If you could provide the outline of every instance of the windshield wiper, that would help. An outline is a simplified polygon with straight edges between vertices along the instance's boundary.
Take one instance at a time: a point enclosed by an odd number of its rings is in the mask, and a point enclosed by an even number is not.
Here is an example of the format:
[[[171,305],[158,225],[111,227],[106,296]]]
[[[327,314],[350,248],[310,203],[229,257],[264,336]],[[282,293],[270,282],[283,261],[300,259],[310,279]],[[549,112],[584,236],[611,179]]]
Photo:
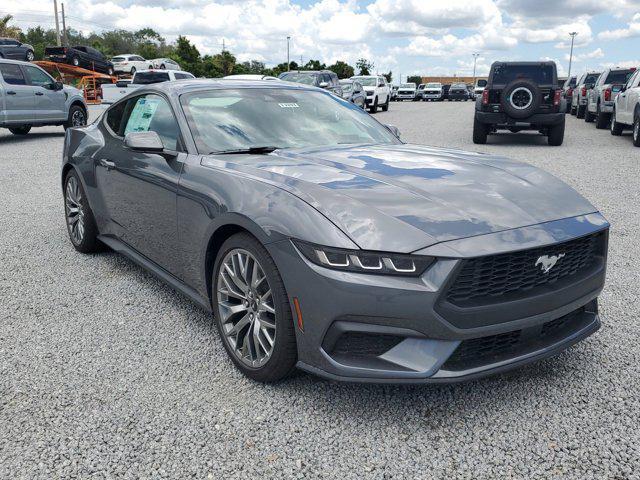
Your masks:
[[[234,154],[267,154],[272,152],[278,149],[280,147],[272,146],[255,146],[251,147],[242,149],[234,149],[218,151],[214,151],[209,153],[211,155]]]

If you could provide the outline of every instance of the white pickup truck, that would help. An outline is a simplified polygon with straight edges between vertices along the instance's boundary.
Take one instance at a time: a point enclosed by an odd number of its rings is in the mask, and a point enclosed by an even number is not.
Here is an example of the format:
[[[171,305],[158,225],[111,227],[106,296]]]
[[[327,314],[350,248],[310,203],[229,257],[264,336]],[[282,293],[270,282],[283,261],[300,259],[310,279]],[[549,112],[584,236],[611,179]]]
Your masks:
[[[640,148],[640,70],[636,70],[629,79],[615,99],[611,122],[611,134],[617,136],[621,135],[624,129],[632,127],[633,131],[633,144]]]
[[[102,104],[112,104],[130,93],[135,89],[141,86],[156,83],[186,79],[191,79],[196,78],[191,73],[180,71],[160,69],[152,69],[148,70],[143,70],[135,72],[132,80],[120,80],[114,84],[104,84],[101,86],[102,90]]]

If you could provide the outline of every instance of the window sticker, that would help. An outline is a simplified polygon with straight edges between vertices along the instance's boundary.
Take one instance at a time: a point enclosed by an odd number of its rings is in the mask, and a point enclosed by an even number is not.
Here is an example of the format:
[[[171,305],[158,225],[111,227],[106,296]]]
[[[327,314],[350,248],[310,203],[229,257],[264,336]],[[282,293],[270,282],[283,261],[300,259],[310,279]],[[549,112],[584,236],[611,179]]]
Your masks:
[[[160,99],[148,98],[140,98],[137,102],[131,113],[124,133],[125,135],[131,132],[144,132],[148,131],[151,122],[160,102]]]

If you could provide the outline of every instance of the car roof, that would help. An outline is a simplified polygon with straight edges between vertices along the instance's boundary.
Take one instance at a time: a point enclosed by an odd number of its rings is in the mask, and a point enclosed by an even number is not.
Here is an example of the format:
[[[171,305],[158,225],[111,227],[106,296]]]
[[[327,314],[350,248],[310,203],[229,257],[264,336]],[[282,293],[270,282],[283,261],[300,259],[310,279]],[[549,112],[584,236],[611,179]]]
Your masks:
[[[4,58],[0,58],[0,62],[5,63],[15,64],[24,65],[33,65],[33,63],[25,61],[15,60],[8,59]],[[39,65],[35,65],[37,66]]]

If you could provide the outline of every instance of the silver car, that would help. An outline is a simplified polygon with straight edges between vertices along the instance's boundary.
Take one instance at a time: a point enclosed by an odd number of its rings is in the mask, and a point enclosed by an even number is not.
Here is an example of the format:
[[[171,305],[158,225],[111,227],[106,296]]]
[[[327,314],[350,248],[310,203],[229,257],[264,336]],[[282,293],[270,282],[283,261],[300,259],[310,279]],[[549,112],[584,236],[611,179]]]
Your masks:
[[[9,129],[15,135],[25,135],[35,126],[42,126],[61,125],[66,128],[86,125],[88,116],[84,98],[80,90],[58,82],[40,67],[27,62],[4,59],[0,59],[0,127]]]

